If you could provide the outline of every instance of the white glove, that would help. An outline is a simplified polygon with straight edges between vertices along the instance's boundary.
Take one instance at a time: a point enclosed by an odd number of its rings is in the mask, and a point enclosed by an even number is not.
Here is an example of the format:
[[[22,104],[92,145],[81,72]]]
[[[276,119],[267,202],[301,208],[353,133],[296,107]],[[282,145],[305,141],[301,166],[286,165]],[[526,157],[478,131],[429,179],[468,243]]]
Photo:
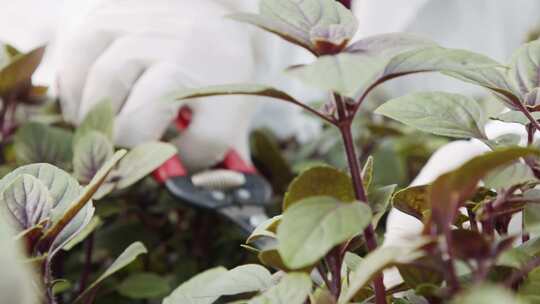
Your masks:
[[[233,21],[222,18],[230,12],[230,3],[217,1],[167,0],[106,0],[95,7],[60,43],[61,60],[58,71],[59,91],[65,118],[78,124],[95,104],[107,98],[111,100],[117,113],[115,129],[115,142],[122,146],[132,146],[145,141],[159,139],[176,115],[179,105],[172,102],[171,93],[182,88],[249,81],[253,76],[254,62],[249,33],[244,27]],[[247,136],[251,115],[256,105],[247,97],[216,97],[223,100],[188,101],[193,113],[193,119],[190,125],[175,142],[178,146],[181,157],[189,169],[200,169],[214,164],[220,160],[231,147],[237,149],[244,158],[248,160]]]
[[[359,38],[380,33],[405,31],[422,35],[433,40],[446,47],[453,48],[461,48],[487,55],[501,62],[507,62],[512,53],[524,42],[529,32],[540,25],[537,13],[540,9],[540,1],[534,0],[513,1],[497,0],[455,0],[451,1],[417,0],[402,1],[396,0],[355,0],[354,9],[359,21]],[[413,75],[390,82],[385,87],[392,96],[398,96],[409,92],[423,90],[440,90],[457,91],[464,94],[474,94],[486,92],[481,89],[441,75],[431,73]]]

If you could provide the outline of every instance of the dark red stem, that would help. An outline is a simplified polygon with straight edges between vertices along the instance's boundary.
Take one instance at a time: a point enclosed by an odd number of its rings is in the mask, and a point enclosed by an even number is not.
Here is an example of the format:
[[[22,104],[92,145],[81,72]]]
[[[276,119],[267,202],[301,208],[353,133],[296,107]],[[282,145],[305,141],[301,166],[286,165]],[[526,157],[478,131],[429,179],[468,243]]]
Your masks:
[[[329,284],[328,287],[334,297],[335,297],[336,301],[338,300],[341,292],[341,268],[343,261],[341,253],[341,247],[337,246],[327,255],[326,259],[329,270],[331,274],[331,280],[326,284]]]
[[[79,284],[79,292],[82,294],[85,290],[87,286],[91,272],[92,268],[92,261],[94,242],[94,235],[92,232],[88,237],[85,243],[85,261],[84,268],[82,272]]]
[[[353,8],[352,7],[352,0],[337,0],[341,3],[346,7],[349,9]]]
[[[363,185],[363,179],[361,173],[360,165],[351,131],[352,121],[354,114],[350,115],[346,111],[344,103],[340,95],[335,94],[334,97],[336,104],[338,115],[338,127],[341,133],[352,179],[356,198],[363,203],[368,204],[368,198]],[[375,278],[374,282],[375,296],[377,304],[386,304],[386,293],[382,274]],[[368,252],[371,252],[377,248],[377,243],[372,225],[370,224],[363,232]]]

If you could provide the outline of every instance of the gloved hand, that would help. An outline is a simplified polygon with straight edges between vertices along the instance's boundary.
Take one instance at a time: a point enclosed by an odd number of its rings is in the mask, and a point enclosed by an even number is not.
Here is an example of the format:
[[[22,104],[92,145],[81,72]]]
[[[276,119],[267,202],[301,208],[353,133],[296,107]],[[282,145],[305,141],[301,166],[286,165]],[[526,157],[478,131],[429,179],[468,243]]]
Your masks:
[[[249,33],[242,25],[222,17],[231,12],[233,6],[231,1],[153,0],[106,0],[95,6],[58,45],[61,53],[57,77],[62,109],[66,119],[74,123],[79,123],[93,106],[104,99],[110,99],[117,113],[115,129],[115,141],[118,145],[129,147],[145,141],[159,139],[176,116],[180,105],[172,101],[171,93],[182,88],[249,81],[254,76],[254,56]],[[247,135],[251,116],[257,105],[248,97],[232,96],[185,102],[181,106],[187,106],[192,114],[187,126],[176,140],[182,160],[189,169],[197,170],[209,167],[220,161],[231,148],[237,150],[243,159],[248,159]]]

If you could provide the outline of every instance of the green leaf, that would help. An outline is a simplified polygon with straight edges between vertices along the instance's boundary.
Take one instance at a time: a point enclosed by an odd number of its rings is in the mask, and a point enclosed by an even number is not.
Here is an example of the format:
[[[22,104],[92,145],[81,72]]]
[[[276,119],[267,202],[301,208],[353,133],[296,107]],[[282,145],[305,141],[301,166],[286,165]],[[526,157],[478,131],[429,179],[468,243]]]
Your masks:
[[[56,296],[57,296],[70,290],[73,288],[73,285],[69,280],[65,279],[57,279],[52,282],[52,293]]]
[[[385,33],[364,38],[352,44],[346,48],[346,51],[350,53],[363,54],[374,56],[379,56],[392,57],[402,53],[436,45],[433,41],[424,37],[408,33]]]
[[[10,58],[11,60],[12,55],[10,51],[11,47],[10,45],[4,43],[0,43],[0,69],[4,68],[5,66],[9,64]]]
[[[277,231],[278,241],[278,250],[286,266],[292,269],[299,269],[314,264],[335,246],[351,238],[360,233],[371,223],[371,210],[366,204],[358,202],[350,203],[343,203],[331,197],[325,197],[311,197],[300,201],[289,207],[284,213]]]
[[[3,248],[0,251],[0,283],[0,293],[2,297],[1,303],[18,304],[33,304],[40,303],[41,298],[38,294],[38,290],[35,285],[35,282],[38,282],[38,278],[34,275],[34,271],[29,263],[22,262],[26,257],[23,250],[23,244],[18,242],[14,241],[14,232],[8,222],[0,220],[0,248]]]
[[[419,241],[407,247],[380,247],[370,253],[363,259],[359,263],[355,271],[350,276],[349,283],[349,287],[343,295],[339,299],[338,303],[342,304],[349,303],[357,293],[359,291],[370,283],[374,277],[385,269],[392,266],[397,263],[406,263],[411,261],[418,257],[416,250],[426,243],[423,241]]]
[[[310,302],[308,303],[315,304],[335,304],[335,301],[333,296],[327,288],[323,287],[318,287],[310,296]]]
[[[171,144],[159,142],[149,142],[138,146],[131,150],[120,163],[117,170],[120,179],[117,184],[117,189],[123,189],[130,186],[146,176],[156,169],[169,159],[174,156],[177,152],[176,148]]]
[[[408,264],[398,264],[397,267],[401,276],[408,287],[414,289],[425,284],[432,284],[439,285],[443,280],[443,273],[440,272],[439,266],[436,261],[436,260],[428,256],[429,257],[423,257],[412,262]]]
[[[486,88],[492,92],[496,98],[508,106],[513,109],[519,109],[514,105],[520,101],[519,93],[509,81],[506,76],[506,71],[497,65],[497,67],[471,69],[456,71],[446,71],[444,74],[462,81],[480,86]]]
[[[493,189],[498,190],[504,189],[514,185],[535,181],[536,179],[533,174],[530,168],[526,165],[518,162],[502,168],[497,169],[489,173],[483,180],[485,187]]]
[[[333,197],[343,202],[351,202],[355,200],[355,195],[351,178],[343,172],[337,169],[327,166],[316,166],[310,168],[303,172],[291,183],[287,192],[284,197],[283,206],[284,211],[294,204],[306,198],[317,196],[328,196]]]
[[[374,160],[372,156],[369,156],[364,165],[362,169],[361,175],[362,175],[364,189],[368,189],[370,188],[373,177],[373,166]]]
[[[23,86],[30,81],[33,74],[41,62],[45,51],[45,47],[39,47],[25,54],[20,54],[14,57],[8,65],[0,69],[0,96],[4,96],[14,90]]]
[[[363,258],[349,251],[348,250],[345,254],[344,258],[344,262],[347,267],[349,271],[354,271],[359,268],[358,267],[358,266],[363,259]]]
[[[538,106],[540,102],[540,87],[537,87],[530,92],[526,94],[524,98],[524,103],[530,108],[528,109],[533,109],[534,111],[538,111]]]
[[[170,292],[170,287],[168,282],[165,278],[153,273],[136,273],[127,278],[118,285],[117,290],[120,294],[131,299],[147,299],[160,298],[166,295]]]
[[[47,188],[52,199],[53,208],[58,208],[64,210],[78,197],[82,190],[77,181],[70,175],[66,172],[50,164],[33,164],[20,167],[3,177],[0,181],[0,192],[3,192],[6,187],[13,182],[20,176],[24,174],[30,175],[41,181]]]
[[[250,235],[246,241],[246,245],[264,237],[277,238],[275,233],[278,226],[281,221],[282,215],[277,215],[265,221],[258,226],[256,228]]]
[[[523,212],[523,218],[524,230],[529,233],[533,235],[537,235],[540,231],[540,206],[537,204],[532,203],[534,204],[526,204],[524,209]]]
[[[315,54],[319,53],[324,53],[326,49],[320,45],[321,41],[331,45],[340,46],[336,51],[344,47],[351,38],[355,35],[358,25],[356,19],[351,12],[338,2],[331,0],[309,0],[303,1],[279,0],[263,0],[260,5],[260,15],[250,14],[238,14],[229,16],[236,20],[252,24],[277,35],[288,41],[303,47]]]
[[[497,266],[503,266],[516,268],[520,268],[526,264],[533,257],[519,248],[511,248],[511,249],[504,251],[500,256],[497,261]]]
[[[287,73],[313,87],[327,91],[332,91],[351,98],[356,98],[362,88],[375,81],[384,69],[387,62],[385,58],[346,53],[342,53],[334,56],[323,56],[317,59],[314,63],[289,69]]]
[[[516,298],[511,291],[498,286],[490,285],[483,285],[479,286],[475,286],[472,288],[457,296],[451,303],[456,304],[513,304],[524,303]]]
[[[294,174],[290,165],[284,156],[278,145],[277,141],[262,130],[255,130],[250,137],[250,145],[252,157],[257,163],[257,167],[268,176],[271,183],[276,193],[284,193],[294,177]]]
[[[391,185],[382,187],[371,190],[368,193],[368,197],[369,205],[373,213],[372,225],[376,228],[380,220],[383,216],[388,210],[390,206],[390,201],[392,197],[393,192],[395,191],[396,185]]]
[[[529,124],[530,122],[529,120],[522,112],[518,111],[510,111],[503,113],[494,118],[494,119],[510,123],[519,123],[525,125]],[[534,112],[530,114],[537,120],[540,120],[540,112]]]
[[[533,258],[539,256],[540,252],[540,238],[536,237],[538,238],[533,238],[526,242],[505,251],[501,254],[497,261],[497,265],[507,266],[509,267],[518,268],[518,269],[523,267]]]
[[[429,185],[422,185],[420,186],[414,186],[400,190],[401,191],[396,192],[392,199],[393,208],[394,207],[403,212],[410,215],[415,217],[421,221],[425,219],[426,215],[429,215],[430,213],[431,204],[429,200]]]
[[[249,292],[253,292],[268,289],[272,284],[272,277],[269,271],[262,266],[254,264],[247,264],[232,269],[220,276],[219,280],[213,282],[207,286],[206,295],[210,297],[217,296],[221,296],[241,294]]]
[[[78,127],[75,132],[75,136],[74,140],[75,144],[88,133],[94,131],[100,132],[107,138],[111,141],[113,140],[114,130],[114,125],[115,113],[114,108],[110,100],[103,100],[94,106],[86,115],[84,119]]]
[[[164,304],[188,303],[201,304],[210,304],[222,296],[233,295],[264,290],[268,289],[272,284],[272,277],[269,271],[260,265],[250,264],[234,268],[228,271],[222,267],[209,270],[198,275],[181,285],[168,297],[164,300]]]
[[[33,164],[20,167],[3,177],[0,181],[0,194],[10,184],[23,174],[28,174],[38,179],[47,189],[52,199],[52,209],[49,216],[53,223],[71,207],[74,201],[77,201],[82,192],[82,189],[76,180],[66,172],[50,164],[40,163],[42,164]],[[60,232],[55,235],[54,242],[51,246],[51,251],[48,258],[52,258],[58,249],[62,247],[82,229],[90,220],[94,212],[94,209],[91,202],[88,202],[63,228]]]
[[[481,106],[474,100],[463,95],[440,92],[423,92],[411,94],[391,100],[385,103],[374,112],[399,121],[420,130],[438,135],[459,138],[474,138],[487,139],[484,130],[486,119],[483,114]]]
[[[309,293],[311,292],[312,284],[310,277],[306,274],[302,273],[287,273],[280,281],[277,285],[272,287],[260,295],[250,300],[247,304],[276,304],[280,303],[295,304],[303,304],[308,297]]]
[[[269,268],[281,270],[287,272],[292,271],[284,262],[277,249],[278,248],[266,248],[260,252],[256,255],[261,263]],[[297,271],[310,273],[309,272],[313,269],[314,265],[310,265],[298,270]],[[275,246],[278,244],[274,245]]]
[[[519,287],[518,292],[517,292],[521,299],[528,300],[528,303],[537,303],[540,299],[540,268],[538,267],[529,272],[525,280]]]
[[[128,247],[108,268],[104,273],[100,276],[83,292],[79,296],[73,303],[76,303],[82,300],[104,280],[133,262],[139,255],[144,254],[148,252],[144,245],[139,242],[135,242]]]
[[[536,40],[522,46],[513,54],[509,72],[509,77],[515,86],[523,96],[537,88],[540,87],[540,40]],[[528,106],[533,106],[537,103],[533,102]]]
[[[17,160],[20,164],[41,163],[49,163],[66,169],[71,162],[72,157],[72,133],[60,128],[48,126],[44,124],[34,122],[25,124],[17,130],[14,139],[15,149]]]
[[[163,304],[182,304],[186,303],[193,304],[211,304],[219,298],[219,296],[207,297],[203,296],[199,297],[200,294],[204,294],[205,289],[211,284],[219,279],[223,274],[227,273],[227,269],[223,267],[217,267],[205,271],[197,275],[181,285],[177,288],[167,297],[163,300]]]
[[[531,148],[511,147],[485,153],[470,160],[455,170],[445,174],[436,179],[431,186],[430,191],[430,200],[432,203],[432,216],[440,231],[446,229],[453,222],[459,208],[464,201],[471,198],[476,191],[478,182],[487,174],[491,171],[499,167],[511,164],[520,158],[530,155],[540,155],[540,151]]]
[[[51,209],[53,208],[53,200],[46,186],[39,180],[31,175],[23,174],[18,177],[6,187],[1,190],[0,197],[0,208],[3,212],[4,218],[13,223],[18,227],[18,231],[24,230],[35,226],[49,218]]]
[[[112,157],[114,150],[113,146],[109,139],[102,133],[91,130],[84,135],[76,142],[74,152],[73,162],[74,176],[83,184],[88,184],[99,169],[108,159]]]
[[[499,148],[501,147],[514,146],[515,146],[519,145],[521,141],[521,136],[517,134],[503,134],[501,135],[495,138],[484,142],[490,147]]]
[[[219,85],[193,89],[185,89],[175,93],[176,100],[188,99],[205,97],[229,95],[245,95],[266,97],[284,100],[293,103],[298,104],[298,101],[286,93],[274,88],[268,86],[256,84],[231,84],[229,85]]]
[[[64,245],[62,249],[66,251],[70,251],[72,248],[81,243],[92,233],[98,228],[102,226],[103,222],[99,216],[94,216],[86,226],[72,239]]]
[[[398,55],[393,58],[386,67],[383,75],[386,77],[393,75],[416,73],[421,72],[451,72],[460,73],[464,71],[501,67],[501,64],[486,56],[465,50],[457,49],[451,49],[434,46],[414,50],[404,53]]]
[[[317,88],[338,93],[345,96],[355,99],[359,96],[367,93],[376,85],[393,78],[409,74],[429,72],[465,72],[472,69],[483,69],[501,65],[485,56],[462,50],[437,47],[427,47],[402,53],[390,59],[383,54],[375,57],[360,53],[356,54],[344,53],[332,56],[322,56],[313,63],[288,70],[291,74],[306,83]]]
[[[59,249],[64,247],[69,240],[74,237],[89,223],[94,212],[94,208],[91,199],[98,189],[103,183],[108,175],[117,164],[126,154],[126,150],[119,150],[101,167],[90,182],[81,192],[76,199],[71,202],[69,206],[62,210],[52,209],[52,224],[43,237],[44,241],[52,242],[50,250],[49,258],[52,259],[52,257]],[[58,239],[63,240],[65,237],[65,241],[59,242]]]

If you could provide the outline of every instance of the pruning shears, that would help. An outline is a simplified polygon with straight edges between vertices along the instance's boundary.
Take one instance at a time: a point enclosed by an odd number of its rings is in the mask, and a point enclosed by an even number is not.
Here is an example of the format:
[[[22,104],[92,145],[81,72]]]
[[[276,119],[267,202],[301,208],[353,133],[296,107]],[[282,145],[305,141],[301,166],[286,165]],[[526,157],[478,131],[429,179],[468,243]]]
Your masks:
[[[218,213],[238,225],[245,233],[250,234],[259,224],[268,219],[265,208],[270,202],[272,191],[270,184],[252,167],[246,164],[235,151],[231,150],[217,169],[193,175],[189,175],[182,164],[179,155],[174,156],[154,172],[154,176],[158,181],[163,183],[173,196],[194,207]]]
[[[235,150],[229,150],[222,161],[215,169],[190,176],[182,163],[180,154],[170,159],[154,172],[154,176],[158,182],[163,183],[173,196],[194,207],[218,213],[238,225],[246,234],[250,234],[257,226],[268,218],[264,207],[270,203],[272,192],[270,184],[260,175],[254,167],[245,162]],[[193,113],[190,107],[186,105],[181,107],[174,123],[177,130],[181,132],[189,127],[192,119]]]

